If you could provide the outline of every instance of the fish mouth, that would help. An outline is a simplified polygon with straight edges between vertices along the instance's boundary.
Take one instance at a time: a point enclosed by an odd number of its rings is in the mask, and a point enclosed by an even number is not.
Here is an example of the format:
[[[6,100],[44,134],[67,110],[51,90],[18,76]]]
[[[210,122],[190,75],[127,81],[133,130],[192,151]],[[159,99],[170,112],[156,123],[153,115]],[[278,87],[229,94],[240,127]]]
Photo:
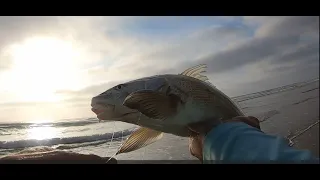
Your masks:
[[[136,111],[132,111],[124,113],[116,113],[115,109],[115,105],[107,104],[100,104],[96,103],[91,105],[91,111],[95,113],[97,117],[100,121],[103,120],[120,120],[131,115],[133,115],[140,112]]]
[[[98,119],[100,117],[98,116],[102,114],[106,112],[112,113],[113,111],[114,113],[115,105],[105,104],[100,104],[96,103],[98,104],[92,104],[91,107],[92,107],[91,110],[93,112],[97,115]]]

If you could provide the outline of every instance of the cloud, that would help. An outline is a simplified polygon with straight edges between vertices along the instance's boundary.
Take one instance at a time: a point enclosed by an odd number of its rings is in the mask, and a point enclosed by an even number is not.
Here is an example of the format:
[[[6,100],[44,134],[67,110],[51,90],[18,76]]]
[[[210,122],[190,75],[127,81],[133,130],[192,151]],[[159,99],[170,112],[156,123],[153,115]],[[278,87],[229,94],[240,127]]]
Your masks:
[[[213,52],[218,52],[233,44],[240,42],[249,37],[251,35],[246,31],[246,27],[224,27],[216,25],[214,25],[196,30],[191,33],[184,34],[183,37],[181,34],[176,36],[165,39],[165,42],[161,41],[156,45],[147,45],[143,48],[143,51],[132,52],[136,55],[128,58],[129,59],[124,58],[122,63],[118,63],[111,67],[113,69],[117,68],[120,72],[124,70],[133,78],[158,73],[176,73],[181,72],[185,69],[198,63],[198,59]],[[142,38],[139,42],[139,44],[144,43]]]
[[[304,18],[296,17],[298,18],[290,17],[291,18],[284,17],[261,26],[256,31],[254,37],[229,49],[218,52],[199,60],[200,61],[207,64],[213,73],[217,73],[231,70],[250,63],[264,60],[277,61],[273,63],[282,63],[285,61],[294,60],[303,61],[306,56],[316,56],[319,52],[319,40],[311,40],[310,42],[301,40],[301,36],[308,32],[313,33],[319,31],[319,19],[312,17],[308,18],[302,17]],[[288,54],[284,54],[283,51],[292,51]],[[302,43],[303,47],[299,47]]]
[[[0,53],[0,72],[8,69],[11,67],[12,63],[10,55],[4,50],[1,52]]]
[[[299,68],[301,63],[309,64],[317,61],[319,57],[319,41],[318,37],[319,25],[319,17],[243,17],[240,24],[239,19],[231,19],[235,25],[225,26],[219,25],[211,25],[205,28],[198,29],[190,33],[186,34],[183,38],[179,36],[167,38],[164,42],[149,47],[144,38],[141,38],[139,43],[131,49],[127,56],[120,56],[123,58],[106,69],[97,68],[101,71],[98,75],[107,77],[114,75],[116,82],[124,81],[144,76],[166,73],[179,73],[188,68],[197,64],[204,63],[208,65],[208,72],[209,76],[213,82],[218,84],[228,92],[231,89],[230,84],[240,85],[242,83],[256,82],[276,76],[278,72],[291,72],[284,70]],[[100,93],[112,86],[107,83],[77,92],[91,92]],[[125,74],[129,77],[122,77],[117,80],[118,74]],[[236,82],[230,83],[235,77],[239,78]],[[143,51],[137,50],[141,47],[144,47]],[[306,79],[313,77],[304,77]]]
[[[72,99],[80,99],[88,97],[90,97],[90,98],[101,93],[114,86],[120,83],[122,81],[112,81],[110,82],[101,84],[93,85],[87,87],[77,91],[67,90],[63,90],[55,92],[58,94],[64,95]]]
[[[126,69],[127,73],[132,72],[136,77],[151,74],[150,69],[153,73],[174,72],[179,72],[191,66],[201,63],[209,64],[209,73],[215,74],[233,70],[251,63],[262,61],[269,61],[275,63],[283,63],[289,61],[303,61],[303,59],[309,59],[305,55],[309,57],[317,58],[319,43],[319,17],[246,17],[242,19],[242,24],[238,26],[221,26],[213,25],[213,26],[198,30],[181,38],[166,39],[168,43],[164,43],[156,48],[147,48],[141,53],[137,53],[128,60],[123,60],[123,64],[115,66],[112,68]]]

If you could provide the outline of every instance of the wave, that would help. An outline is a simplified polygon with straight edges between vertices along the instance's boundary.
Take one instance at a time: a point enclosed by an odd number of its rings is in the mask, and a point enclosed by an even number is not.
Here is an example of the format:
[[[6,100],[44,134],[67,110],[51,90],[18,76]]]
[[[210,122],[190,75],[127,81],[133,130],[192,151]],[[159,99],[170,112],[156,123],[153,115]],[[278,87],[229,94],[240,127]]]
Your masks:
[[[2,129],[6,129],[8,128],[13,129],[11,128],[22,129],[26,129],[32,127],[53,127],[51,126],[58,127],[68,127],[73,126],[71,127],[78,126],[83,126],[91,124],[104,123],[108,123],[107,121],[105,122],[99,122],[99,120],[95,118],[89,118],[85,120],[74,120],[58,122],[54,122],[36,123],[10,123],[0,124],[0,128]]]
[[[296,83],[275,88],[258,92],[254,93],[247,94],[239,96],[234,97],[230,98],[234,101],[238,102],[238,103],[252,99],[253,99],[265,96],[271,95],[277,93],[283,92],[296,89],[296,88],[300,88],[308,85],[312,83],[320,81],[318,80],[320,79],[316,79],[308,81]]]
[[[63,147],[68,148],[68,147],[73,148],[90,145],[98,145],[99,143],[103,143],[107,142],[111,140],[114,141],[118,141],[122,139],[122,137],[124,137],[129,135],[137,128],[132,128],[112,133],[99,134],[88,136],[67,137],[59,138],[45,139],[41,140],[31,139],[24,140],[10,141],[0,141],[0,149],[14,149],[30,147],[39,146],[48,146],[61,145],[57,147],[61,149],[65,148]],[[78,144],[72,146],[65,144]],[[86,143],[84,144],[79,144],[81,143]]]

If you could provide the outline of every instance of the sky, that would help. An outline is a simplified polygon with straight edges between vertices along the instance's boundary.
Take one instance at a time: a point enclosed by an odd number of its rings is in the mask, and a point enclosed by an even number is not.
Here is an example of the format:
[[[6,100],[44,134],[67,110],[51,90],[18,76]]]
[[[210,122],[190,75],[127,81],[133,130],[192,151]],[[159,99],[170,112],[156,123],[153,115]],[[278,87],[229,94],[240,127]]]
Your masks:
[[[21,17],[1,16],[0,24],[0,123],[56,121],[62,119],[95,117],[90,108],[90,101],[92,97],[99,94],[117,84],[138,78],[164,73],[177,74],[190,67],[200,64],[207,64],[208,68],[206,73],[212,83],[218,88],[231,97],[251,93],[297,82],[313,79],[319,77],[319,17],[278,17],[274,16],[266,17],[261,16],[243,17],[224,16],[200,17],[168,17],[127,17],[123,16],[101,17],[96,16],[62,17],[49,16]]]

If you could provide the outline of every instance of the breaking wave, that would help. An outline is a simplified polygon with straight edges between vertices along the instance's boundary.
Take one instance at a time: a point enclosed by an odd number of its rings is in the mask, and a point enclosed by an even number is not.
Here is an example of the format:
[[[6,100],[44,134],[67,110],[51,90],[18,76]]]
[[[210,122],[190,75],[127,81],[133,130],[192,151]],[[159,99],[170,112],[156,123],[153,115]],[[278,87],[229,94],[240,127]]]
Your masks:
[[[118,141],[124,139],[122,138],[129,135],[137,128],[130,128],[132,129],[127,129],[125,130],[112,133],[99,134],[87,136],[68,137],[56,138],[39,140],[33,139],[22,140],[10,141],[0,141],[0,149],[14,149],[30,147],[39,146],[51,146],[58,145],[57,148],[60,149],[64,149],[80,147],[92,145],[96,145],[100,144],[105,143],[111,140],[114,141]],[[74,144],[72,145],[67,145],[69,144]]]

